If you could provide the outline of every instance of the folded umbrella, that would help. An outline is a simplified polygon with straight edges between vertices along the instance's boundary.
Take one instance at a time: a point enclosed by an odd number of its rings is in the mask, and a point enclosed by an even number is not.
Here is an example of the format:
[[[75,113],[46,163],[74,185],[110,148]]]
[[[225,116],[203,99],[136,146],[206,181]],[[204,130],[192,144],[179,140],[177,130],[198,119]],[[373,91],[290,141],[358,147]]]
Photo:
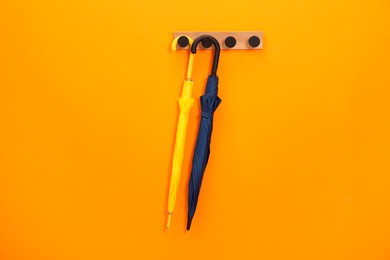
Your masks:
[[[193,157],[191,174],[189,182],[188,193],[188,211],[187,230],[190,230],[193,217],[196,209],[204,173],[207,165],[210,153],[210,145],[213,126],[213,116],[215,111],[221,102],[221,100],[218,96],[218,78],[216,74],[220,51],[220,46],[217,40],[213,36],[205,35],[195,39],[192,45],[191,52],[195,54],[197,46],[202,40],[211,40],[214,45],[215,49],[212,71],[211,75],[208,78],[205,93],[200,97],[201,111],[201,117],[197,139]]]
[[[176,201],[177,192],[181,174],[186,135],[189,115],[194,102],[192,96],[193,82],[191,78],[194,55],[190,52],[187,70],[187,75],[183,85],[182,94],[178,101],[179,103],[180,112],[177,126],[175,146],[174,150],[169,192],[168,203],[168,213],[167,228],[169,228]],[[179,39],[182,40],[187,38],[191,48],[192,39],[186,36],[179,36],[172,41],[172,46],[173,50],[176,50],[176,46]]]

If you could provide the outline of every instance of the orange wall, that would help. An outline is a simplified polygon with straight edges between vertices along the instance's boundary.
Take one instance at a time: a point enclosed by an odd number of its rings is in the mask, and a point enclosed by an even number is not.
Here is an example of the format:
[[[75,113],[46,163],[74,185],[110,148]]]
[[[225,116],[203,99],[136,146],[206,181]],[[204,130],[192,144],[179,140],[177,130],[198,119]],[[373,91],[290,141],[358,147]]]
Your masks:
[[[390,259],[390,140],[389,135],[390,89],[390,3],[386,0],[287,1],[283,0],[203,1],[192,2],[172,1],[74,0],[60,1],[38,0],[32,1],[0,0],[0,259],[189,259]],[[264,32],[264,51],[222,51],[219,68],[221,105],[216,113],[211,155],[191,232],[185,232],[186,208],[186,188],[199,115],[198,102],[191,116],[183,175],[175,214],[169,232],[165,231],[167,194],[178,108],[177,101],[185,73],[187,51],[172,52],[169,48],[174,30],[260,30]],[[210,52],[204,51],[196,55],[194,78],[196,98],[204,91],[205,78],[209,71]]]

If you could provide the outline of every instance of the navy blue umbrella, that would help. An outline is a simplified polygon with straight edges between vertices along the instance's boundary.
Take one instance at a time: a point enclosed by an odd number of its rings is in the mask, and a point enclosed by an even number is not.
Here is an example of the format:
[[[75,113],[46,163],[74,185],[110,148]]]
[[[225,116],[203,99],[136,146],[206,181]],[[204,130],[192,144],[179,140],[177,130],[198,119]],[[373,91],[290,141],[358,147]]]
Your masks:
[[[210,153],[210,144],[213,125],[213,117],[214,113],[221,101],[217,94],[218,94],[218,78],[216,74],[220,51],[220,46],[218,42],[214,37],[208,35],[204,35],[195,39],[192,45],[191,52],[195,54],[197,46],[202,40],[204,46],[208,46],[211,40],[212,45],[214,43],[215,51],[211,76],[208,77],[205,93],[200,97],[201,111],[201,119],[196,144],[193,157],[191,174],[189,182],[188,195],[188,213],[187,230],[190,230],[193,217],[195,213],[201,187],[203,177],[208,161]]]

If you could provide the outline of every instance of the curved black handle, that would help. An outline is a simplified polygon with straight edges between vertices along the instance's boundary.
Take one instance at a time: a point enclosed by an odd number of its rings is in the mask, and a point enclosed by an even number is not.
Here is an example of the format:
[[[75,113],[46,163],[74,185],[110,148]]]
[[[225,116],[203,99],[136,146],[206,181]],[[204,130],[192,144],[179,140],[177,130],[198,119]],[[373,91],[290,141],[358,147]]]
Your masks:
[[[218,65],[220,53],[220,45],[219,43],[213,36],[209,35],[203,35],[198,37],[194,40],[194,41],[191,48],[191,52],[194,54],[196,53],[198,44],[204,39],[207,38],[209,38],[214,46],[215,50],[214,51],[214,55],[212,69],[211,75],[214,76],[216,76]]]

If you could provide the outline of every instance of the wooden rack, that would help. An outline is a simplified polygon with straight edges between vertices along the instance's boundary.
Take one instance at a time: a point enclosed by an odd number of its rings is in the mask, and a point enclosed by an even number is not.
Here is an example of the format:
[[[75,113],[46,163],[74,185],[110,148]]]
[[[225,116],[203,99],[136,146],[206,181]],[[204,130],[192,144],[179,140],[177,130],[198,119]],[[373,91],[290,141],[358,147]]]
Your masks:
[[[194,32],[178,31],[173,34],[174,38],[181,36],[187,36],[193,39],[193,40],[197,37],[203,35],[210,35],[217,39],[220,44],[221,49],[238,50],[258,50],[263,48],[263,33],[258,31],[252,31],[230,32],[229,31],[223,32]],[[183,42],[178,41],[177,50],[181,50],[188,49],[188,42],[183,41]],[[199,49],[206,49],[211,46],[203,42],[199,45]],[[207,46],[202,46],[203,43]]]

